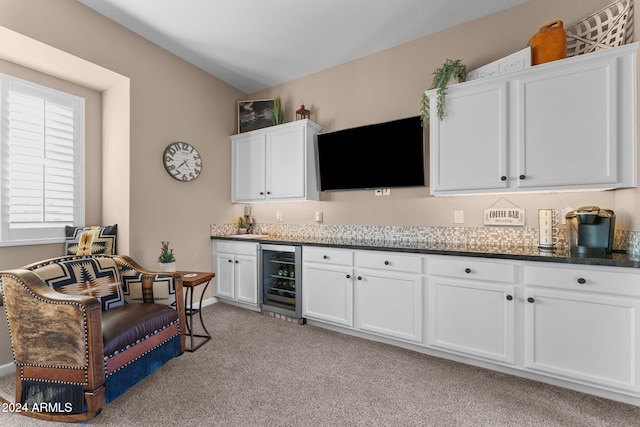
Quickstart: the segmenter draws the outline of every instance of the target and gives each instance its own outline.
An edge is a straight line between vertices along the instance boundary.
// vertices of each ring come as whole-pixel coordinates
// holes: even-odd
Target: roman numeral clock
[[[166,170],[174,179],[186,182],[191,181],[198,177],[202,169],[202,161],[199,153],[195,147],[188,143],[182,142],[175,142],[168,145],[165,149],[163,155],[163,163]]]

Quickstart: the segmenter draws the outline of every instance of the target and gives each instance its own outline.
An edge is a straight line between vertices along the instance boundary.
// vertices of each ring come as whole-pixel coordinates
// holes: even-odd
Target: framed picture
[[[240,101],[238,103],[238,133],[241,133],[271,126],[273,125],[273,99],[266,99],[262,100]]]

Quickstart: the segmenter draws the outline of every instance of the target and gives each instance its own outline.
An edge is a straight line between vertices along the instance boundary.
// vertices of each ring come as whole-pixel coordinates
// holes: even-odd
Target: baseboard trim
[[[202,307],[206,307],[207,306],[212,305],[218,302],[218,299],[214,297],[210,297],[202,301]],[[193,306],[194,309],[199,309],[201,306],[199,301],[197,302],[194,301]]]
[[[218,302],[218,299],[214,297],[212,297],[202,301],[202,307],[204,307],[212,305]]]

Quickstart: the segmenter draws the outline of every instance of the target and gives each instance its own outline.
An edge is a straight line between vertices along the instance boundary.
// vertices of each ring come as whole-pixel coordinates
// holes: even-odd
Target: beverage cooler
[[[301,301],[302,284],[301,275],[301,246],[262,244],[261,249],[261,278],[260,289],[262,310],[277,313],[298,319],[302,318]]]

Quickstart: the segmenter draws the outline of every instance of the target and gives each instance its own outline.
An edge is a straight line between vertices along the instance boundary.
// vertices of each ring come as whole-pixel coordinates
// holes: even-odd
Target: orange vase
[[[532,36],[528,43],[532,50],[532,65],[536,65],[560,59],[565,58],[567,54],[566,39],[566,34],[563,28],[563,21],[557,20],[544,25],[540,28],[538,33]]]

